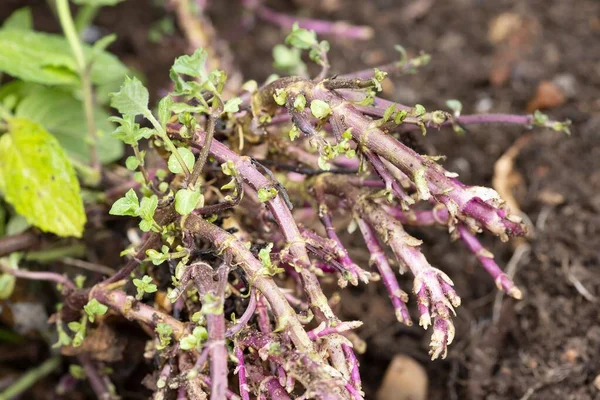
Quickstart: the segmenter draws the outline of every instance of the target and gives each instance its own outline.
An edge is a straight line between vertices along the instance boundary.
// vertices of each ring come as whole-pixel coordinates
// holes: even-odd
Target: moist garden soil
[[[482,239],[502,267],[510,263],[518,286],[525,292],[520,302],[498,296],[494,284],[460,242],[451,242],[446,231],[418,230],[410,231],[425,241],[424,251],[431,263],[449,273],[464,304],[456,312],[456,337],[445,360],[430,362],[427,356],[429,333],[416,326],[408,328],[396,322],[386,294],[378,284],[343,290],[339,310],[341,318],[365,321],[358,333],[368,345],[360,360],[367,398],[374,398],[388,365],[396,354],[406,354],[422,364],[429,378],[429,399],[600,399],[600,358],[600,45],[600,2],[593,0],[444,0],[301,0],[266,2],[275,9],[300,16],[340,20],[372,26],[376,34],[370,42],[330,38],[332,73],[347,73],[400,58],[393,45],[401,44],[413,55],[422,50],[432,55],[432,62],[416,74],[401,77],[385,88],[388,98],[407,104],[421,103],[428,109],[444,108],[446,99],[461,99],[466,114],[479,111],[521,113],[534,106],[553,106],[545,111],[555,119],[572,119],[571,137],[546,130],[509,127],[472,127],[462,136],[447,130],[430,130],[427,136],[412,138],[419,150],[448,156],[443,164],[468,184],[492,185],[496,161],[508,152],[514,162],[507,174],[495,178],[510,185],[515,201],[530,221],[533,230],[529,238],[503,243],[492,237]],[[102,11],[96,23],[105,32],[116,32],[120,39],[109,49],[146,76],[155,97],[168,86],[168,69],[175,57],[186,51],[185,39],[176,31],[157,44],[148,42],[148,29],[165,15],[164,11],[143,0],[129,0],[115,8]],[[237,1],[212,1],[209,14],[221,38],[229,42],[245,79],[265,80],[272,70],[271,48],[285,38],[285,32],[262,21],[243,29]],[[47,13],[44,2],[28,2],[35,6],[36,29],[57,30]],[[27,1],[4,0],[0,19]],[[542,82],[548,83],[564,97],[556,100],[550,92],[537,93]],[[38,362],[33,355],[23,356],[22,364]],[[144,376],[135,374],[127,379],[138,382]],[[145,398],[132,391],[124,397]],[[409,290],[409,280],[400,281]]]

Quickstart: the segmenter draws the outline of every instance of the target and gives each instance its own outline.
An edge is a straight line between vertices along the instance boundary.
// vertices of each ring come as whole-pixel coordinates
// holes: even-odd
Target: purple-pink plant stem
[[[111,394],[107,388],[105,383],[102,378],[99,374],[88,354],[82,354],[77,357],[83,368],[85,372],[87,378],[96,396],[100,400],[111,400]]]
[[[349,322],[343,322],[339,323],[336,327],[323,327],[323,324],[316,328],[308,332],[309,337],[313,340],[330,334],[337,333],[341,334],[342,333],[349,330],[356,329],[364,324],[360,321],[351,321]]]
[[[387,290],[395,311],[395,315],[399,322],[403,323],[409,326],[413,324],[408,310],[405,303],[408,301],[408,295],[400,289],[396,276],[392,269],[375,233],[370,225],[362,219],[357,219],[358,225],[370,254],[370,261],[378,270],[382,280]]]
[[[307,335],[295,312],[282,294],[280,289],[271,278],[261,273],[262,265],[244,245],[241,241],[222,229],[195,215],[189,215],[185,226],[186,230],[208,241],[218,250],[231,255],[233,264],[239,264],[246,274],[249,281],[253,282],[253,286],[265,296],[277,320],[284,325],[292,340],[298,349],[309,354],[315,354],[314,345]],[[286,321],[285,325],[280,321]]]
[[[236,320],[236,324],[228,328],[225,334],[226,337],[231,337],[235,335],[241,331],[248,323],[255,313],[257,305],[257,301],[256,299],[257,295],[253,289],[250,290],[249,302],[244,312],[240,318]]]
[[[314,314],[325,320],[337,321],[336,316],[327,304],[327,298],[323,293],[319,283],[315,276],[309,271],[310,261],[301,235],[292,214],[283,200],[281,195],[277,195],[274,199],[267,201],[267,205],[272,213],[289,245],[289,251],[301,268],[301,273],[306,293],[310,300]],[[213,140],[210,146],[210,153],[220,164],[231,160],[239,173],[255,192],[261,189],[272,187],[272,182],[257,170],[248,157],[239,156],[220,142]],[[205,135],[204,131],[197,130],[192,146],[201,147],[204,142]]]
[[[239,343],[246,347],[251,347],[259,352],[259,355],[283,367],[290,375],[295,377],[307,390],[307,397],[312,398],[309,393],[318,393],[320,398],[329,399],[339,399],[346,398],[341,394],[345,392],[345,381],[331,374],[331,367],[327,366],[296,350],[290,349],[285,346],[281,346],[273,334],[267,335],[257,332],[245,332],[238,337]],[[278,349],[278,351],[269,351],[274,348]]]
[[[333,225],[331,214],[325,202],[323,195],[319,190],[315,190],[315,194],[319,204],[319,216],[325,228],[326,234],[328,238],[336,243],[339,249],[338,254],[338,261],[351,276],[351,281],[355,286],[358,282],[358,279],[362,280],[365,284],[369,282],[370,274],[363,270],[353,262],[349,255],[347,250],[339,238]]]
[[[267,334],[272,331],[269,316],[265,305],[262,299],[262,296],[260,296],[257,302],[257,305],[258,325],[261,332]]]
[[[387,189],[392,191],[394,195],[398,197],[403,204],[409,205],[414,203],[414,201],[400,186],[399,182],[393,177],[389,171],[385,166],[382,161],[379,157],[368,150],[363,150],[363,154],[365,154],[368,160],[371,164],[376,172],[381,178],[384,182]]]
[[[296,21],[301,28],[310,30],[314,30],[317,34],[332,35],[353,39],[367,40],[373,37],[373,28],[366,26],[354,26],[344,22],[334,22],[321,20],[296,17],[277,12],[266,6],[259,5],[256,10],[258,17],[266,21],[284,28],[291,28]]]
[[[421,242],[405,232],[401,224],[386,213],[375,203],[367,197],[356,187],[348,185],[344,180],[332,175],[322,175],[315,184],[322,187],[328,194],[342,196],[353,205],[353,211],[377,231],[380,236],[385,238],[403,269],[407,268],[415,275],[413,291],[417,296],[418,304],[427,305],[422,311],[428,311],[430,306],[434,317],[448,321],[448,324],[435,324],[431,342],[431,350],[432,358],[436,358],[441,354],[445,355],[447,346],[453,341],[454,329],[450,319],[450,314],[455,312],[453,308],[460,306],[460,299],[452,287],[452,282],[443,272],[432,267],[419,249]],[[426,328],[431,324],[431,318],[429,312],[421,314],[420,325]],[[442,330],[436,330],[438,326]]]
[[[476,236],[472,234],[466,226],[459,224],[457,227],[459,234],[462,240],[473,254],[477,257],[483,267],[491,276],[499,289],[503,290],[511,296],[517,299],[522,299],[522,292],[515,286],[513,281],[502,271],[493,258],[493,254],[484,248],[476,237]]]
[[[504,273],[494,260],[492,253],[486,250],[474,234],[463,224],[457,224],[457,230],[461,239],[469,249],[477,258],[481,264],[494,280],[499,289],[518,299],[522,297],[521,291],[517,288],[512,280]],[[431,210],[413,211],[405,212],[393,207],[389,207],[385,206],[386,212],[404,224],[421,226],[442,225],[448,225],[450,216],[446,208],[437,206]]]
[[[239,389],[240,395],[242,400],[250,400],[249,392],[249,388],[247,383],[246,370],[244,359],[243,349],[239,346],[235,344],[235,355],[238,360],[237,375],[238,373]]]
[[[259,392],[263,388],[266,390],[272,400],[290,400],[290,398],[286,391],[277,378],[273,376],[266,376],[264,372],[261,367],[253,365],[248,365],[247,371],[250,378],[253,382],[259,382]],[[258,398],[261,399],[261,394],[259,393]]]
[[[499,199],[497,194],[490,189],[484,189],[489,201],[482,200],[484,188],[469,187],[448,176],[448,172],[438,164],[419,154],[373,125],[371,120],[360,113],[353,105],[334,93],[325,89],[320,85],[316,85],[313,93],[314,99],[325,99],[332,109],[332,117],[343,119],[351,131],[354,139],[359,143],[389,161],[398,168],[412,180],[416,187],[421,200],[428,200],[432,197],[454,210],[455,216],[476,228],[479,225],[500,236],[502,240],[508,240],[508,235],[518,235],[524,233],[524,228],[521,224],[510,219],[504,210],[496,208],[491,202]]]
[[[281,194],[266,202],[269,208],[288,243],[289,251],[294,259],[294,263],[299,266],[305,292],[309,300],[311,309],[318,320],[333,324],[337,323],[338,319],[329,305],[327,298],[324,294],[317,278],[310,270],[310,260],[302,237],[294,219]],[[272,182],[257,170],[248,157],[240,157],[217,140],[213,140],[210,145],[210,154],[219,162],[224,163],[232,160],[237,171],[252,188],[256,193],[261,189],[272,187]],[[346,366],[341,347],[333,342],[327,346],[331,348],[330,354],[335,368],[344,371]],[[197,130],[192,146],[201,147],[206,135],[203,131]],[[169,126],[169,131],[178,135],[179,125]],[[272,309],[277,307],[270,302]]]
[[[7,273],[16,277],[30,280],[47,281],[55,282],[62,285],[66,288],[72,291],[77,290],[77,288],[74,283],[69,280],[66,276],[57,273],[51,272],[39,272],[20,270],[10,268],[0,264],[0,271]]]
[[[167,324],[172,328],[175,339],[179,340],[186,331],[185,326],[183,323],[169,315],[153,308],[137,300],[133,296],[129,296],[124,292],[120,290],[110,290],[102,285],[96,285],[91,290],[89,296],[95,299],[119,313],[123,315],[125,318],[145,324],[154,329],[158,323],[163,323]]]
[[[211,266],[202,262],[194,264],[188,267],[189,270],[193,270],[193,278],[202,299],[210,295],[217,304],[211,306],[214,308],[220,310],[220,312],[210,312],[205,315],[208,333],[208,344],[210,360],[210,374],[212,382],[211,387],[211,400],[219,400],[224,398],[227,387],[227,381],[228,371],[227,367],[228,355],[227,349],[225,345],[225,323],[224,316],[222,311],[224,303],[225,290],[229,269],[229,262],[225,261],[217,270],[218,280],[215,286],[213,278],[214,272]]]
[[[223,396],[218,399],[220,400],[224,399],[233,400],[241,400],[240,396],[239,396],[235,393],[226,387]],[[212,379],[207,376],[201,375],[200,376],[200,380],[201,378],[205,385],[212,388],[213,386]],[[212,393],[211,396],[212,398]]]
[[[450,216],[447,210],[444,206],[439,207],[435,207],[431,210],[417,210],[403,211],[395,207],[383,206],[386,212],[402,223],[408,225],[426,226],[439,225],[448,225]]]
[[[354,353],[353,349],[350,345],[346,344],[342,344],[343,349],[350,366],[351,375],[350,376],[350,382],[357,391],[353,393],[356,400],[363,399],[362,395],[360,394],[362,391],[362,386],[360,374],[359,369],[359,363]]]

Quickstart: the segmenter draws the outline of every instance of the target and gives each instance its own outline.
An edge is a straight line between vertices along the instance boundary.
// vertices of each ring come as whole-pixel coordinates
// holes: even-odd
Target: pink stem
[[[342,344],[342,348],[350,366],[351,378],[351,382],[353,386],[358,392],[354,397],[358,399],[362,399],[362,396],[358,394],[361,392],[361,379],[359,369],[359,364],[357,359],[351,346],[347,344]]]
[[[316,340],[316,339],[330,334],[337,333],[341,334],[346,331],[358,328],[363,325],[361,321],[353,321],[351,322],[343,322],[339,323],[336,327],[323,327],[323,324],[316,328],[308,332],[309,337],[312,340]]]
[[[257,305],[256,294],[253,289],[251,289],[250,298],[248,305],[241,317],[237,320],[236,324],[231,327],[226,331],[225,336],[227,337],[231,337],[235,335],[241,331],[248,323],[255,313]]]
[[[378,270],[384,284],[394,307],[396,317],[398,321],[412,327],[413,323],[405,303],[408,302],[408,295],[400,289],[397,279],[390,265],[383,249],[375,233],[369,224],[362,219],[358,219],[358,224],[368,249],[371,255],[371,263],[375,265]]]
[[[247,382],[246,374],[246,370],[244,361],[244,357],[242,348],[236,345],[235,348],[235,355],[238,360],[238,365],[237,369],[238,373],[239,389],[242,400],[250,400],[249,394],[249,390]]]
[[[373,28],[365,26],[355,26],[342,22],[333,22],[314,19],[300,18],[277,12],[265,6],[260,5],[256,11],[259,18],[276,25],[286,28],[291,28],[296,21],[299,25],[303,29],[313,30],[318,34],[328,34],[353,39],[367,40],[373,37]]]
[[[49,272],[37,272],[21,270],[14,269],[1,265],[0,266],[0,271],[14,276],[20,278],[31,280],[35,280],[48,281],[55,282],[61,284],[67,288],[71,290],[77,290],[77,287],[66,277],[57,273]]]
[[[477,257],[483,267],[491,276],[498,287],[498,288],[503,290],[511,296],[517,299],[522,299],[522,292],[517,288],[512,280],[504,273],[502,271],[493,258],[493,254],[483,247],[475,235],[472,234],[466,226],[459,224],[457,228],[462,240],[473,254]]]

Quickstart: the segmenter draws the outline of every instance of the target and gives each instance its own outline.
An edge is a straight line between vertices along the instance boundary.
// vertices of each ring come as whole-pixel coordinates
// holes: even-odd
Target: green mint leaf
[[[11,204],[17,212],[25,217],[28,222],[46,232],[51,232],[60,236],[70,236],[81,237],[86,218],[81,197],[79,184],[72,165],[57,140],[40,125],[24,119],[14,118],[8,122],[8,133],[0,137],[0,191],[4,192],[5,200]]]
[[[278,194],[277,189],[273,188],[262,188],[258,190],[258,197],[259,201],[263,203],[271,200],[275,198]]]
[[[419,117],[425,114],[426,112],[426,111],[425,107],[420,104],[416,104],[414,108],[414,115],[417,117]]]
[[[175,208],[177,212],[181,215],[187,215],[191,213],[197,206],[202,196],[199,189],[193,191],[189,189],[180,189],[175,196]]]
[[[134,189],[130,189],[123,198],[118,199],[112,206],[109,212],[110,215],[125,216],[139,216],[140,212],[140,204]]]
[[[142,219],[147,220],[153,220],[154,215],[158,204],[158,198],[155,194],[151,196],[142,198],[139,209],[139,215]]]
[[[171,335],[173,334],[173,330],[171,326],[164,323],[160,323],[156,325],[155,331],[159,336],[159,344],[155,347],[159,350],[166,348],[171,342]]]
[[[383,121],[386,122],[387,122],[394,113],[395,112],[396,104],[393,104],[386,108],[386,109],[384,112],[383,117]]]
[[[159,121],[164,129],[168,121],[171,117],[171,107],[173,106],[174,102],[170,95],[168,95],[161,99],[158,105],[158,113]]]
[[[198,326],[193,329],[192,334],[197,340],[199,343],[206,341],[208,338],[208,333],[206,328],[202,326]]]
[[[133,285],[137,287],[137,292],[136,299],[141,300],[145,293],[153,293],[157,291],[157,286],[153,282],[152,278],[148,275],[144,275],[141,279],[133,279]]]
[[[95,318],[95,316],[99,315],[103,315],[107,312],[108,308],[107,306],[102,304],[95,299],[91,299],[84,307],[84,310],[88,316],[90,321],[90,322],[94,322]]]
[[[318,46],[317,37],[315,31],[309,30],[304,29],[299,27],[298,23],[294,23],[291,33],[285,38],[285,43],[294,47],[302,50],[306,50],[310,49],[314,46]]]
[[[71,376],[78,380],[85,380],[86,376],[85,370],[80,366],[75,364],[71,364],[69,367],[69,372]]]
[[[331,169],[331,164],[328,163],[326,158],[322,156],[319,156],[318,161],[318,165],[321,170],[328,171]]]
[[[206,75],[206,68],[207,52],[203,48],[199,48],[191,55],[186,55],[178,57],[175,61],[172,67],[172,71],[177,74],[186,75],[192,77],[200,77]]]
[[[152,129],[146,128],[140,128],[139,124],[135,123],[135,115],[124,115],[123,118],[119,117],[110,117],[109,120],[120,125],[112,132],[112,137],[120,140],[129,145],[136,145],[142,138],[149,139],[154,132]]]
[[[317,99],[318,100],[313,100],[310,105],[311,112],[313,116],[319,119],[323,119],[327,117],[331,114],[332,111],[330,107],[325,101]]]
[[[274,47],[272,53],[274,61],[273,67],[290,75],[303,75],[306,71],[306,66],[301,57],[301,51],[297,48],[290,48],[284,45],[279,44]]]
[[[76,64],[70,47],[67,41],[62,35],[42,33],[28,30],[12,29],[0,29],[0,71],[25,81],[50,85],[66,85],[72,88],[79,87],[80,80]],[[105,52],[100,52],[94,56],[91,73],[92,82],[99,87],[98,92],[104,91],[109,87],[122,80],[128,69],[112,54]],[[84,54],[88,60],[94,55],[94,50],[89,46],[83,45]]]
[[[125,163],[127,169],[131,171],[135,171],[138,167],[140,165],[140,161],[134,156],[128,156]]]
[[[37,84],[25,83],[22,89],[28,93],[18,103],[14,115],[40,124],[57,138],[62,147],[66,150],[70,157],[87,164],[90,160],[90,151],[87,136],[87,123],[82,102],[71,93],[52,87],[45,87]],[[111,163],[121,158],[124,153],[123,144],[116,138],[109,134],[116,128],[109,119],[109,115],[103,107],[97,106],[94,110],[94,119],[98,138],[97,145],[98,157],[103,164]]]
[[[135,77],[131,78],[127,76],[123,84],[118,92],[111,94],[111,100],[110,105],[124,115],[129,115],[133,116],[142,115],[146,116],[150,114],[150,111],[148,107],[149,101],[149,93],[146,87]]]
[[[275,93],[273,96],[276,103],[281,106],[284,106],[287,100],[287,92],[283,89],[276,89]]]
[[[238,112],[239,110],[239,106],[242,102],[242,99],[238,97],[234,97],[225,103],[223,112],[227,113],[231,113]]]
[[[195,162],[195,158],[192,152],[188,148],[180,147],[176,149],[184,161],[185,164],[190,171],[193,169]],[[182,167],[175,155],[171,154],[168,160],[168,169],[172,172],[176,174],[184,172]]]
[[[446,101],[446,105],[449,109],[453,111],[453,115],[456,117],[459,117],[461,113],[463,108],[462,103],[458,100],[454,99],[450,99]]]
[[[303,111],[306,107],[306,99],[304,95],[302,94],[298,94],[294,99],[293,108],[298,111]]]
[[[148,232],[151,231],[154,226],[154,221],[152,220],[141,220],[139,224],[140,229],[144,232]]]
[[[185,336],[180,339],[180,346],[179,346],[181,350],[188,351],[193,349],[197,347],[198,341],[192,334]]]
[[[400,64],[404,64],[408,59],[407,51],[406,50],[403,46],[399,45],[395,45],[394,47],[396,51],[398,51],[400,54],[401,55]]]
[[[0,277],[0,299],[7,299],[11,297],[15,287],[16,279],[13,275],[9,274],[2,274]]]
[[[169,257],[168,248],[165,249],[163,245],[163,252],[160,252],[156,250],[152,249],[150,249],[146,251],[146,255],[147,255],[154,265],[159,265],[163,263],[165,261],[169,259]]]
[[[6,19],[2,25],[2,29],[30,30],[34,29],[33,28],[33,21],[31,9],[30,7],[23,7],[16,10]]]

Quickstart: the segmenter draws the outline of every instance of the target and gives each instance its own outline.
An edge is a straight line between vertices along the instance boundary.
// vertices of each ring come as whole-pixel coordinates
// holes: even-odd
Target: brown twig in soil
[[[35,246],[40,242],[39,236],[30,231],[18,234],[4,237],[0,238],[0,257],[3,257],[11,253],[25,250]]]

